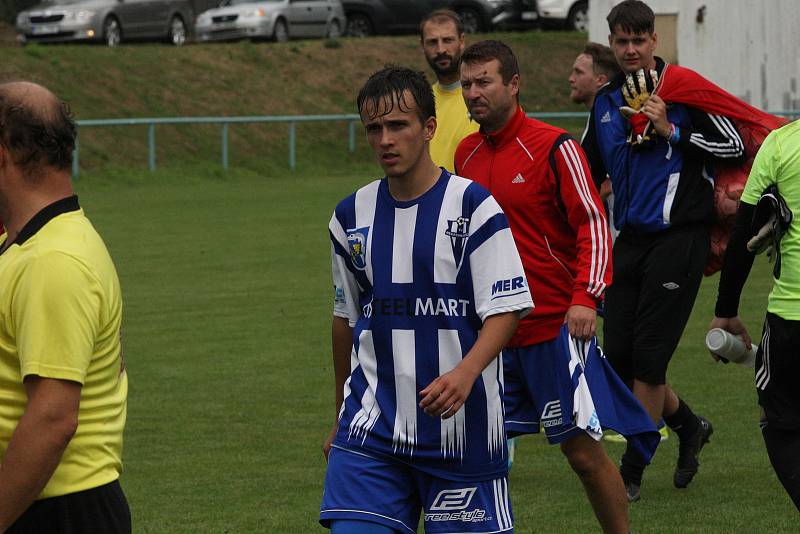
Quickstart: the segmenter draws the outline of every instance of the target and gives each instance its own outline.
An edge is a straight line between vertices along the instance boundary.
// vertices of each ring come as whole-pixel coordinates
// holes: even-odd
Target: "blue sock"
[[[389,527],[377,523],[360,520],[333,520],[331,523],[331,534],[396,534],[397,531]]]

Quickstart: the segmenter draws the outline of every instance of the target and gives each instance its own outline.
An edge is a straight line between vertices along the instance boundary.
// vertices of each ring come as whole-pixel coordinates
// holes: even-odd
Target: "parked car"
[[[588,14],[588,0],[538,0],[538,12],[543,24],[560,26],[572,30],[584,32],[588,32],[589,21]]]
[[[246,38],[255,39],[270,39],[281,42],[294,38],[321,37],[339,37],[344,30],[346,21],[345,13],[340,0],[224,0],[220,7],[206,11],[197,17],[196,24],[197,41],[229,40]]]
[[[188,0],[47,0],[17,14],[16,23],[17,37],[20,43],[38,42],[103,41],[109,46],[115,46],[124,40],[163,39],[175,45],[183,45],[192,28],[193,13]]]
[[[375,34],[415,32],[424,16],[434,9],[449,8],[460,14],[466,33],[472,33],[500,29],[533,26],[537,19],[536,0],[343,0],[343,4],[348,20],[347,35],[362,37]]]

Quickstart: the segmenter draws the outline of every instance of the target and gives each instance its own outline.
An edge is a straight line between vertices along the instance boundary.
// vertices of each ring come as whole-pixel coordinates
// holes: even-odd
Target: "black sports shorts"
[[[66,495],[38,500],[33,503],[7,531],[7,534],[26,534],[37,533],[60,534],[131,534],[131,515],[126,499],[118,480],[99,487]]]
[[[800,321],[787,320],[768,312],[765,321],[760,345],[757,352],[755,366],[755,381],[760,405],[764,410],[767,422],[773,427],[785,430],[800,430],[800,388],[797,383],[800,372]]]
[[[616,240],[613,250],[613,280],[606,292],[603,348],[608,359],[620,377],[629,384],[634,378],[648,384],[657,385],[665,384],[667,366],[678,344],[691,312],[699,288],[710,247],[709,230],[704,224],[674,228],[658,233],[640,235],[622,232]]]

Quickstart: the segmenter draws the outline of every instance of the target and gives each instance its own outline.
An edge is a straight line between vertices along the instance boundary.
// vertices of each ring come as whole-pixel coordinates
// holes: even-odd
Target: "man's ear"
[[[425,140],[429,142],[433,139],[437,126],[437,119],[432,116],[427,119],[424,124],[424,130]]]
[[[596,76],[597,82],[596,86],[597,88],[601,87],[609,82],[609,77],[605,74],[600,74]]]
[[[508,84],[511,90],[513,96],[518,96],[519,94],[520,78],[519,74],[514,74]]]

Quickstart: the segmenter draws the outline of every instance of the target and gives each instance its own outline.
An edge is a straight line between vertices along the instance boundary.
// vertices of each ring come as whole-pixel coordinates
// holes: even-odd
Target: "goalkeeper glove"
[[[631,130],[628,137],[628,143],[635,145],[642,145],[654,139],[651,134],[652,126],[649,120],[640,110],[650,97],[658,83],[658,73],[654,70],[641,69],[635,72],[627,74],[622,89],[622,95],[627,105],[620,107],[620,112],[631,124]]]

